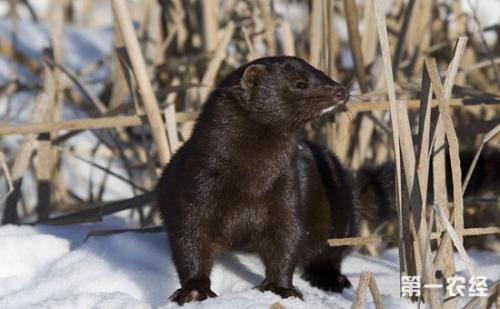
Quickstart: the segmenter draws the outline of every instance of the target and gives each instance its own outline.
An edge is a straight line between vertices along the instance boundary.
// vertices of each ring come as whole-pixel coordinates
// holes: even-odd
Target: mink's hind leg
[[[342,249],[328,247],[320,254],[309,261],[303,266],[304,272],[302,278],[309,282],[313,286],[327,291],[338,292],[338,293],[342,292],[344,288],[350,288],[352,285],[345,275],[341,273],[340,269],[342,257]]]
[[[171,295],[170,299],[180,305],[193,301],[200,301],[218,296],[210,289],[210,274],[213,262],[214,250],[208,241],[201,237],[193,237],[193,235],[186,237],[174,237],[170,235],[170,243],[172,251],[172,255],[180,280],[181,288],[177,290]]]

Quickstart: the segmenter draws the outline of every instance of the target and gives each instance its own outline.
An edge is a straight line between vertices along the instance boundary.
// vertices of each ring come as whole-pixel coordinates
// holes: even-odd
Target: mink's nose
[[[337,101],[342,102],[346,101],[348,99],[349,95],[347,89],[341,86],[338,86],[334,91],[334,96]]]

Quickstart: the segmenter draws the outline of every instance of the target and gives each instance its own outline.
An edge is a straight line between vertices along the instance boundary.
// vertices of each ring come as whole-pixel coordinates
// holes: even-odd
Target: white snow
[[[166,233],[146,234],[129,232],[107,236],[95,236],[85,239],[89,231],[130,226],[130,222],[116,217],[109,217],[102,223],[59,227],[49,226],[5,226],[0,228],[0,308],[176,308],[176,304],[169,302],[168,297],[179,287],[177,275],[171,260]],[[249,254],[234,253],[225,255],[218,259],[211,275],[213,290],[220,296],[203,302],[186,304],[183,308],[266,308],[278,301],[287,308],[351,308],[355,295],[355,287],[341,294],[327,293],[312,287],[300,277],[299,271],[294,275],[294,283],[304,294],[304,301],[296,299],[282,299],[270,292],[262,293],[251,288],[263,279],[264,267],[256,256]],[[343,270],[356,288],[361,271],[371,271],[375,276],[387,308],[415,308],[415,304],[399,298],[398,260],[397,251],[392,248],[376,258],[353,253],[344,261]],[[478,274],[486,275],[493,281],[500,277],[500,270],[497,266],[500,253],[477,252],[471,251],[470,256],[475,261]],[[364,308],[375,308],[371,298],[367,296]],[[457,263],[461,274],[465,274],[463,265]]]

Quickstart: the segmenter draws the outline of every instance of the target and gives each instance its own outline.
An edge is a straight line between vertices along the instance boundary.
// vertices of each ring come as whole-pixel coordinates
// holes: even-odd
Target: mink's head
[[[308,121],[341,107],[348,100],[349,96],[347,89],[300,58],[282,56],[257,59],[241,68],[239,74],[239,85],[242,89],[243,97],[239,104],[243,107],[250,119],[261,124],[285,129],[290,128],[299,128]]]

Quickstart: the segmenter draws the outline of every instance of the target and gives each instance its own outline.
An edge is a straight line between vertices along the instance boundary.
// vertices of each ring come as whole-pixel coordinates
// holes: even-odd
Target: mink
[[[347,251],[346,247],[328,247],[327,238],[354,236],[356,229],[355,193],[348,171],[343,168],[338,159],[322,146],[303,140],[301,133],[306,122],[344,107],[349,95],[347,89],[300,58],[280,56],[258,59],[240,67],[224,78],[207,99],[194,127],[191,137],[176,153],[165,168],[157,185],[157,202],[168,234],[173,259],[180,281],[180,288],[171,295],[171,300],[179,304],[216,297],[210,286],[210,273],[214,260],[221,251],[239,250],[256,253],[265,265],[265,279],[257,288],[262,291],[270,291],[282,297],[302,297],[301,292],[292,284],[292,276],[296,267],[300,267],[306,280],[313,286],[330,291],[339,292],[352,285],[341,271],[341,262]]]

